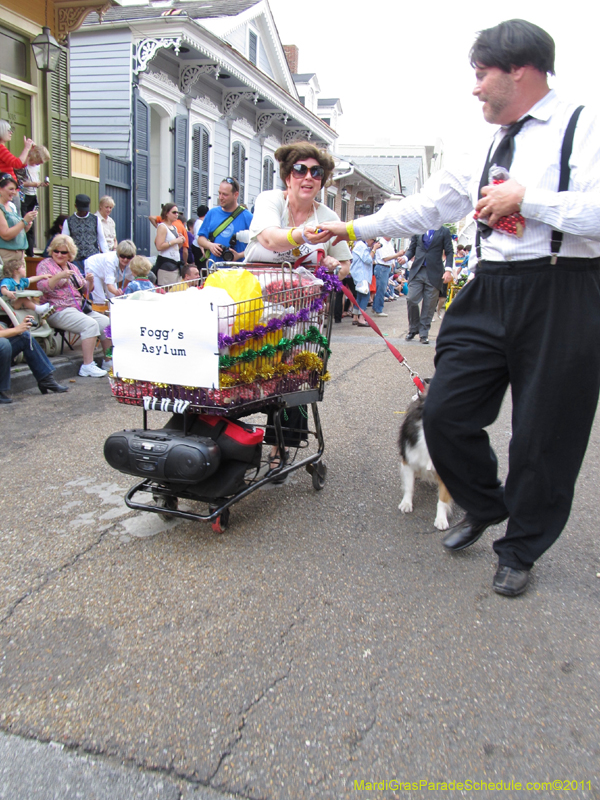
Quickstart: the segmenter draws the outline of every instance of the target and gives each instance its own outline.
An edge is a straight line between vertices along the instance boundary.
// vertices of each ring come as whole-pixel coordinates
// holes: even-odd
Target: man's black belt
[[[559,257],[555,259],[552,255],[535,259],[507,261],[493,261],[483,259],[477,262],[476,271],[497,271],[501,269],[507,273],[524,269],[528,269],[560,267],[567,267],[576,270],[589,270],[600,269],[600,257],[591,258]]]

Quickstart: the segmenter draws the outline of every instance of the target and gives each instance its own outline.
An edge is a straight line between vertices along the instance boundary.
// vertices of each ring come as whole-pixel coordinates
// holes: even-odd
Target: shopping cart
[[[127,474],[139,474],[130,466],[139,456],[130,449],[135,445],[138,454],[145,448],[150,472],[162,456],[154,456],[154,448],[172,447],[173,442],[193,444],[206,434],[206,424],[225,419],[262,432],[271,446],[277,448],[278,457],[269,457],[267,444],[259,445],[248,462],[224,462],[209,479],[185,484],[165,475],[145,477],[128,491],[124,499],[129,508],[158,513],[164,517],[210,521],[215,532],[221,532],[228,526],[230,506],[267,484],[284,482],[289,474],[304,467],[311,476],[314,489],[321,490],[325,484],[327,469],[322,459],[325,443],[317,405],[324,396],[332,321],[331,294],[339,287],[339,280],[322,268],[313,274],[285,265],[243,264],[260,283],[259,297],[218,307],[219,384],[208,387],[192,387],[129,379],[110,374],[111,392],[120,403],[142,407],[143,429],[121,435],[120,445],[110,450],[117,434],[107,440],[104,451],[109,463]],[[147,291],[161,292],[198,291],[206,283],[204,278]],[[150,431],[147,418],[150,410],[172,414],[165,428]],[[210,271],[238,269],[238,265],[219,263]],[[139,502],[139,494],[151,495],[152,501]],[[115,298],[110,304],[128,302],[125,298]],[[291,428],[289,419],[301,420]]]

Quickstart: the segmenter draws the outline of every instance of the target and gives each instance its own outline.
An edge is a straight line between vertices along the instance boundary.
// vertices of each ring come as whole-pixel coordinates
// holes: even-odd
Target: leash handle
[[[412,381],[420,392],[425,392],[424,386],[419,376],[411,369],[403,355],[399,352],[397,348],[386,339],[381,332],[378,326],[365,311],[361,310],[354,296],[346,286],[342,284],[342,292],[361,313],[366,320],[368,324],[383,340],[398,362],[408,369],[410,373]]]

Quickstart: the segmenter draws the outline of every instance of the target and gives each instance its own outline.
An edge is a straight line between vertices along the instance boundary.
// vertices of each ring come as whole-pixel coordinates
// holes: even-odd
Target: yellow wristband
[[[346,223],[346,228],[348,236],[350,242],[355,242],[357,239],[357,237],[354,230],[353,221],[350,221]]]
[[[295,229],[296,228],[290,228],[288,231],[287,238],[290,243],[293,247],[297,247],[297,243],[294,239],[292,234]]]

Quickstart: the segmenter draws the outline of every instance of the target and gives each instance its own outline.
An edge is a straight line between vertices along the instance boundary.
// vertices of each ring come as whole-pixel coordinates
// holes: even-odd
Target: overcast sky
[[[480,104],[471,94],[475,79],[467,57],[476,32],[510,18],[528,19],[548,31],[556,43],[556,78],[551,81],[561,96],[584,104],[598,106],[600,75],[600,5],[597,0],[570,0],[566,2],[529,0],[484,3],[479,0],[410,0],[404,3],[379,1],[340,3],[329,0],[268,0],[283,44],[296,44],[299,49],[299,72],[317,72],[323,97],[340,97],[344,113],[339,128],[341,142],[373,143],[378,137],[399,144],[434,144],[438,137],[444,141],[446,153],[469,151],[472,142],[488,138],[493,129],[483,121]]]

